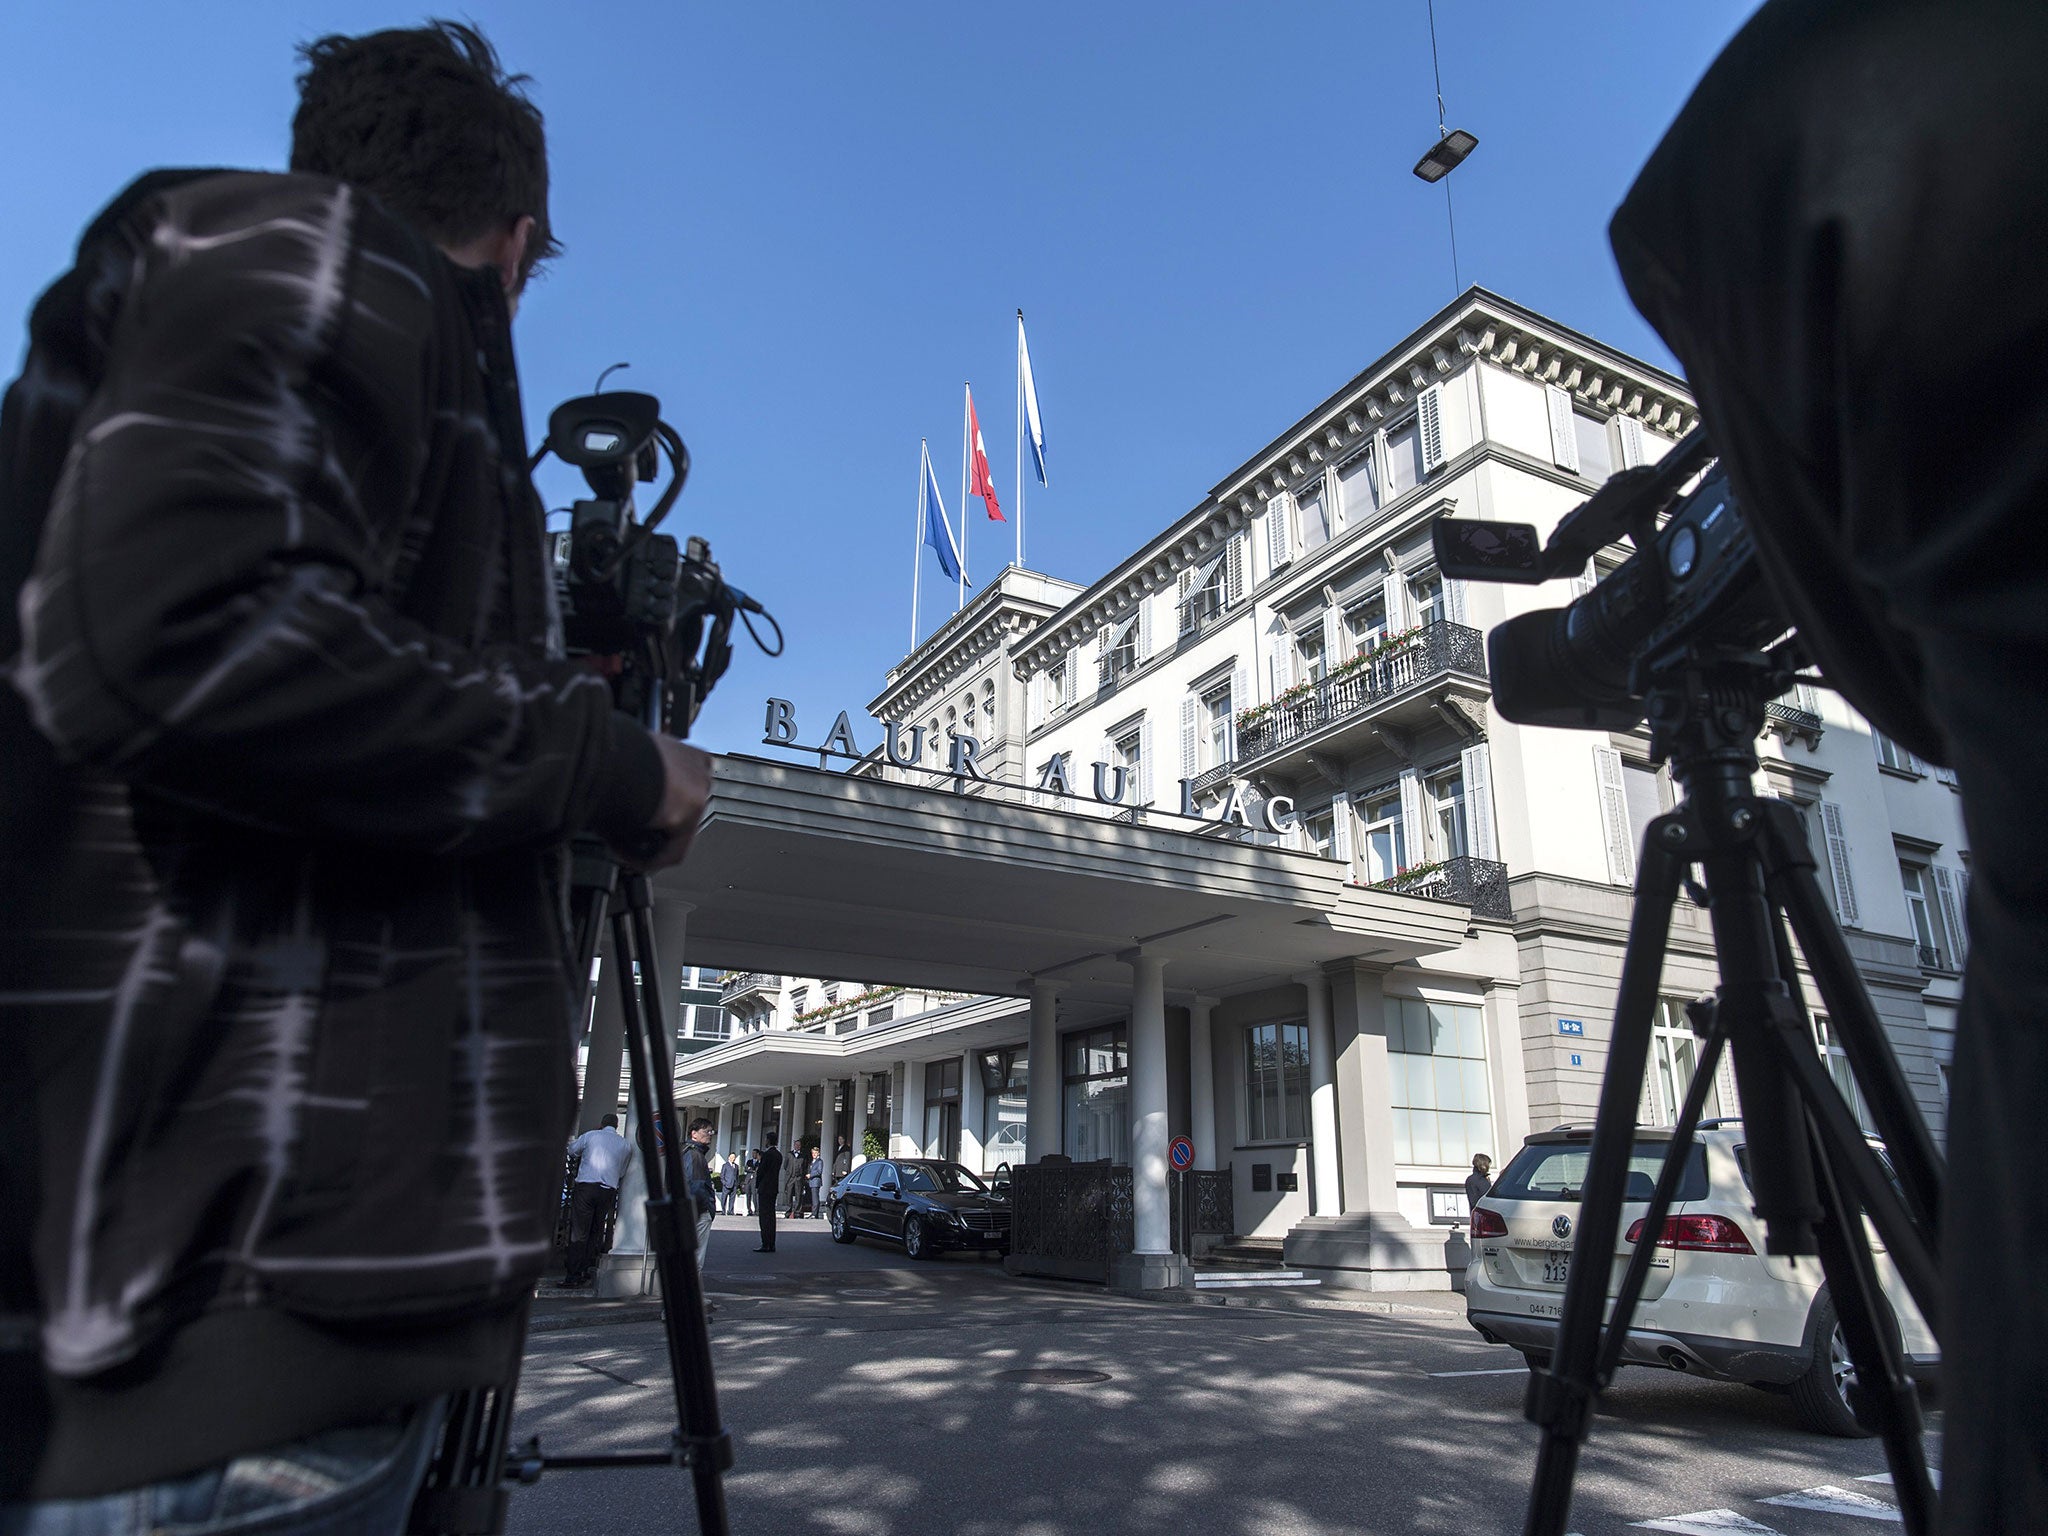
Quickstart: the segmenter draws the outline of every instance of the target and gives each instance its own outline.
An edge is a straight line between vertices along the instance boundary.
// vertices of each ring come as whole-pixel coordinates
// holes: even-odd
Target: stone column
[[[647,1247],[645,1166],[639,1135],[641,1108],[636,1094],[628,1118],[627,1139],[634,1154],[622,1179],[613,1247],[602,1262],[595,1282],[598,1295],[608,1297],[649,1293],[656,1287]],[[656,1090],[673,1093],[675,1023],[680,1007],[680,983],[689,916],[695,905],[685,901],[657,899],[651,915],[656,954],[643,958],[640,988],[654,988],[664,1033],[655,1050]],[[685,1137],[687,1122],[679,1105],[675,1135]],[[609,984],[614,994],[619,991],[616,975]],[[685,1198],[683,1190],[670,1192],[678,1200]]]
[[[1112,1261],[1110,1284],[1119,1290],[1142,1291],[1177,1287],[1185,1283],[1185,1263],[1172,1252],[1167,1160],[1169,1136],[1164,985],[1165,959],[1140,948],[1123,952],[1119,958],[1132,967],[1132,1009],[1129,1030],[1129,1063],[1134,1221],[1134,1251]]]
[[[598,1127],[604,1114],[617,1112],[624,1047],[624,1013],[618,990],[616,963],[608,930],[598,950],[596,987],[581,1099],[576,1124],[578,1133]]]
[[[852,1127],[849,1137],[849,1145],[851,1154],[850,1167],[857,1170],[866,1160],[864,1149],[866,1134],[871,1125],[868,1106],[872,1072],[856,1071],[853,1078],[853,1103],[850,1108]]]
[[[1212,1022],[1215,998],[1196,995],[1189,1000],[1190,1036],[1190,1134],[1195,1150],[1195,1167],[1202,1169],[1214,1169],[1218,1166],[1214,1082],[1214,1063]]]
[[[1062,1065],[1060,1061],[1056,1011],[1057,986],[1051,982],[1032,978],[1030,982],[1030,1017],[1027,1050],[1029,1074],[1027,1096],[1026,1161],[1035,1164],[1047,1155],[1063,1151],[1061,1119]]]
[[[918,1157],[926,1155],[924,1090],[925,1063],[912,1061],[904,1064],[901,1121],[907,1150],[900,1155]]]
[[[1316,1216],[1335,1216],[1343,1209],[1335,1077],[1335,1047],[1329,981],[1319,969],[1301,973],[1295,978],[1305,989],[1309,1048],[1311,1153],[1314,1184],[1312,1210]]]
[[[832,1079],[826,1079],[821,1086],[821,1143],[820,1154],[823,1179],[820,1189],[821,1216],[823,1212],[822,1202],[830,1194],[833,1182],[832,1165],[836,1150],[836,1139],[840,1129],[840,1120],[834,1104],[836,1082]]]

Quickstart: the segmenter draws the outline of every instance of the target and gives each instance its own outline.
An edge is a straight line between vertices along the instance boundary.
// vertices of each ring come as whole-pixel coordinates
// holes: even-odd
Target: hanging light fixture
[[[1413,169],[1413,174],[1424,182],[1433,184],[1440,181],[1465,160],[1478,143],[1476,136],[1463,129],[1448,131],[1418,162]]]

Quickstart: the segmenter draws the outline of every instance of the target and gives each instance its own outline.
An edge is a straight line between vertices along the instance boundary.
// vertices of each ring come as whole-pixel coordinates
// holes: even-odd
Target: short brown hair
[[[385,30],[356,37],[330,35],[301,46],[300,103],[293,120],[291,170],[335,177],[371,193],[438,243],[461,246],[531,216],[536,223],[521,280],[560,251],[548,215],[548,172],[543,117],[522,89],[529,77],[506,75],[490,42],[476,28],[438,19],[421,28]]]

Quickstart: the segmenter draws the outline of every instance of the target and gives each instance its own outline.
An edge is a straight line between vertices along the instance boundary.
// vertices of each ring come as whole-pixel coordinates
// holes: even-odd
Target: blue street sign
[[[1558,1034],[1572,1036],[1584,1036],[1585,1028],[1583,1021],[1577,1019],[1559,1018],[1557,1022]]]
[[[1177,1136],[1172,1139],[1169,1146],[1169,1161],[1174,1170],[1185,1171],[1192,1168],[1194,1160],[1194,1148],[1190,1139],[1184,1136]]]
[[[1571,1053],[1570,1058],[1570,1064],[1574,1066],[1578,1066],[1582,1065],[1582,1059],[1580,1053]]]

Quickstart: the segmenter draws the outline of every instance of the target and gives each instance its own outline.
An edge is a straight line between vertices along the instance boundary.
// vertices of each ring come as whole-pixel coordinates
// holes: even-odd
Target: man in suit
[[[774,1192],[779,1189],[784,1158],[777,1145],[777,1132],[769,1131],[764,1134],[764,1144],[757,1164],[757,1181],[761,1195],[757,1201],[761,1242],[755,1251],[769,1254],[775,1251],[776,1225],[776,1203]]]

